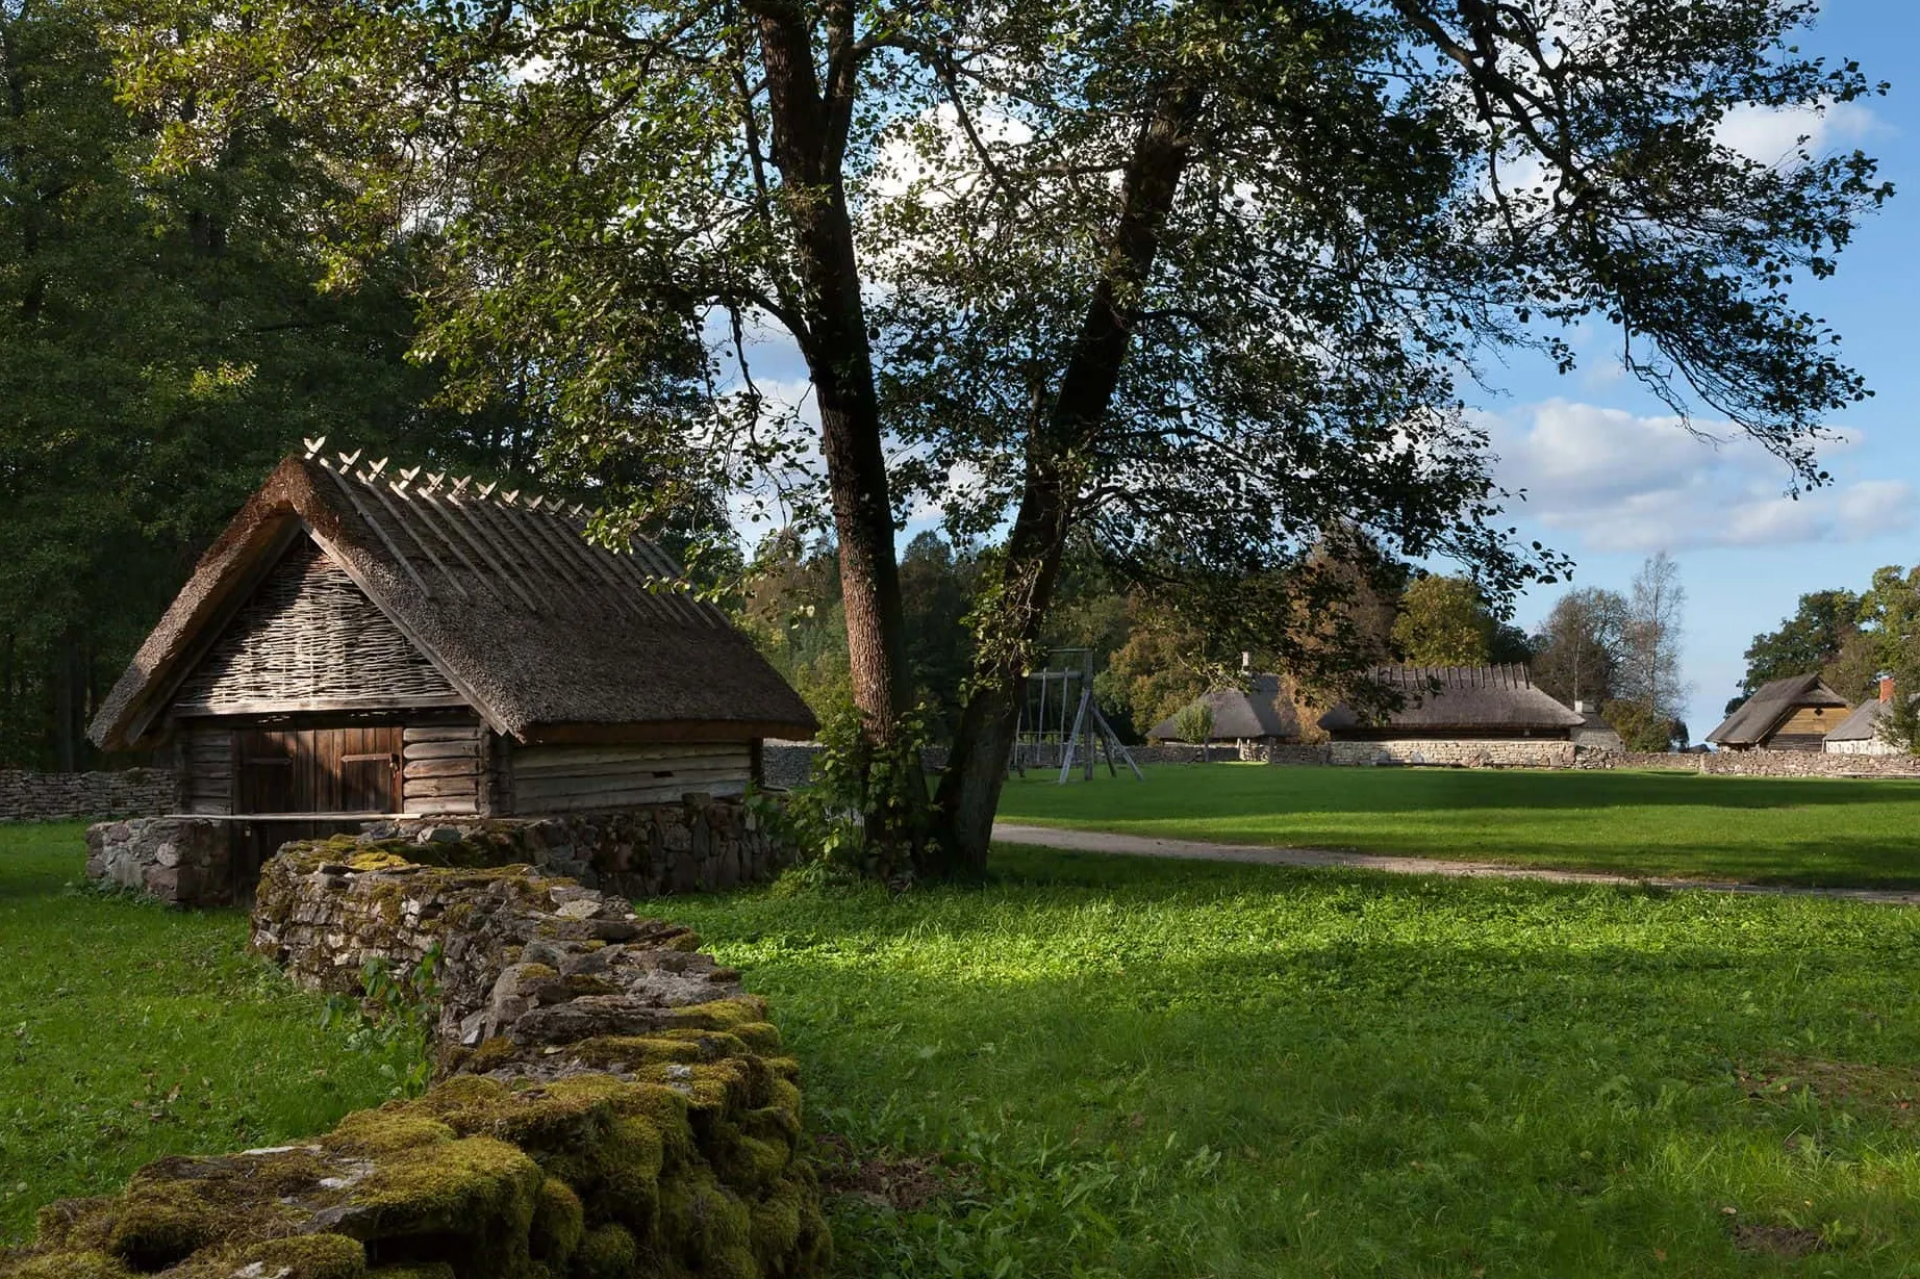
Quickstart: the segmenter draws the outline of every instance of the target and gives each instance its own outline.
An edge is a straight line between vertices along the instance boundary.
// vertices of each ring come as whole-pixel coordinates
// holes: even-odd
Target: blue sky
[[[1562,379],[1552,368],[1515,365],[1501,381],[1506,396],[1474,396],[1477,407],[1491,415],[1505,481],[1532,489],[1531,499],[1511,509],[1523,531],[1577,557],[1575,584],[1625,589],[1645,555],[1664,548],[1677,559],[1688,594],[1682,667],[1693,689],[1687,721],[1696,740],[1715,726],[1744,671],[1743,651],[1756,633],[1774,628],[1805,592],[1827,587],[1863,588],[1877,566],[1920,562],[1914,504],[1920,492],[1920,437],[1911,424],[1920,382],[1915,303],[1920,293],[1920,9],[1910,0],[1827,0],[1821,21],[1800,45],[1812,55],[1859,60],[1870,79],[1892,83],[1888,95],[1838,109],[1810,128],[1800,121],[1748,120],[1746,144],[1760,148],[1815,130],[1825,150],[1864,149],[1882,161],[1882,176],[1896,185],[1896,198],[1864,226],[1833,279],[1805,288],[1797,300],[1844,335],[1844,356],[1865,375],[1876,397],[1831,421],[1851,438],[1824,456],[1836,483],[1794,504],[1778,500],[1788,481],[1784,468],[1750,446],[1701,444],[1668,421],[1661,406],[1629,380],[1609,376],[1604,340],[1596,333],[1585,367]],[[1547,587],[1522,598],[1516,620],[1532,629],[1563,588]]]
[[[1799,43],[1811,55],[1860,61],[1871,80],[1891,82],[1889,95],[1838,107],[1818,119],[1744,116],[1728,140],[1751,154],[1772,158],[1789,151],[1799,133],[1813,134],[1815,151],[1866,149],[1901,193],[1863,227],[1834,279],[1807,286],[1797,300],[1843,335],[1845,357],[1864,373],[1877,396],[1829,423],[1848,437],[1823,456],[1835,483],[1795,502],[1784,499],[1790,477],[1782,464],[1735,438],[1716,446],[1682,430],[1660,403],[1618,372],[1605,332],[1578,334],[1583,367],[1564,377],[1543,360],[1522,357],[1484,371],[1496,391],[1470,391],[1467,401],[1492,432],[1503,485],[1530,495],[1509,510],[1524,540],[1538,539],[1576,558],[1573,585],[1626,590],[1644,557],[1662,549],[1676,557],[1688,595],[1682,675],[1692,688],[1686,719],[1696,741],[1715,726],[1744,672],[1743,652],[1755,634],[1776,627],[1804,592],[1831,587],[1863,588],[1879,565],[1920,561],[1914,503],[1920,492],[1920,436],[1908,426],[1920,379],[1913,310],[1920,291],[1920,64],[1920,8],[1911,0],[1827,0],[1820,23]],[[770,342],[755,353],[762,388],[791,403],[805,400],[805,371],[790,343]],[[1531,631],[1567,586],[1539,587],[1519,600],[1516,621]],[[916,518],[908,534],[935,522]]]

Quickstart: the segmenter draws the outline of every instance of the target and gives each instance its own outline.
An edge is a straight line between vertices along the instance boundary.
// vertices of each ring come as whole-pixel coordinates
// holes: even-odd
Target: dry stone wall
[[[1415,765],[1478,768],[1571,768],[1575,763],[1575,747],[1570,741],[1510,739],[1490,740],[1441,740],[1409,739],[1374,741],[1338,741],[1330,744],[1330,762],[1336,765]]]
[[[206,819],[163,817],[96,823],[86,833],[89,852],[85,873],[90,881],[140,892],[173,904],[192,906],[232,905],[235,889],[228,832],[223,825]]]
[[[173,1279],[646,1279],[699,1275],[736,1279],[802,1279],[822,1273],[831,1249],[811,1168],[801,1154],[801,1092],[765,1008],[684,929],[637,917],[623,900],[523,867],[484,867],[492,848],[463,840],[403,841],[342,838],[287,847],[262,874],[251,944],[313,989],[356,992],[367,959],[410,966],[432,951],[441,957],[436,1083],[423,1097],[348,1116],[332,1133],[297,1145],[217,1157],[165,1159],[140,1171],[123,1197],[62,1201],[42,1211],[37,1243],[0,1259],[0,1279],[124,1279],[157,1272]]]
[[[0,770],[0,821],[35,821],[166,814],[180,809],[178,776],[169,769],[135,768],[126,770],[73,773],[48,773],[18,770]]]

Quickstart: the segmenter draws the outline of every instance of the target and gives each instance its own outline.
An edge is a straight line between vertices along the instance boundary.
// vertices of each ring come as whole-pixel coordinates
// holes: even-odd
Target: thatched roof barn
[[[1585,718],[1534,686],[1525,666],[1427,667],[1397,665],[1375,669],[1370,678],[1400,700],[1400,708],[1370,716],[1343,702],[1320,718],[1319,724],[1336,742],[1420,738],[1470,739],[1531,738],[1566,739],[1585,726]]]
[[[1208,740],[1214,742],[1262,741],[1269,742],[1297,742],[1301,735],[1298,715],[1277,674],[1260,674],[1252,677],[1245,690],[1237,687],[1213,692],[1200,699],[1212,710],[1212,730]],[[1185,740],[1176,722],[1178,715],[1168,717],[1148,730],[1146,737],[1152,742],[1179,742]]]
[[[1707,741],[1728,750],[1769,749],[1778,750],[1823,751],[1826,737],[1851,713],[1851,704],[1816,673],[1779,679],[1764,685],[1705,737]]]
[[[309,456],[284,460],[208,551],[99,711],[91,734],[104,748],[172,751],[180,768],[189,812],[252,818],[308,818],[307,827],[364,814],[525,814],[597,809],[674,799],[685,793],[739,794],[755,771],[762,738],[810,736],[817,724],[801,699],[714,607],[663,588],[679,569],[645,540],[621,554],[588,543],[579,510],[429,476]]]

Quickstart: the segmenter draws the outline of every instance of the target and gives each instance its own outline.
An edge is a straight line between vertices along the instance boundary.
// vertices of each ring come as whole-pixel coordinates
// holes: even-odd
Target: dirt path
[[[1537,881],[1553,883],[1640,886],[1768,896],[1820,897],[1903,906],[1920,906],[1920,891],[1801,887],[1666,877],[1640,877],[1619,874],[1522,867],[1492,863],[1304,848],[1283,848],[1164,839],[1109,832],[995,822],[992,839],[1000,842],[1031,845],[1070,851],[1309,868],[1356,869],[1400,874]]]

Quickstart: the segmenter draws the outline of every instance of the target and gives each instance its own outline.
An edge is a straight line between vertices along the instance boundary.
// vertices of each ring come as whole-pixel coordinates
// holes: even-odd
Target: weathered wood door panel
[[[243,729],[235,733],[236,812],[243,814],[325,813],[329,814],[388,813],[400,811],[400,756],[403,732],[398,725],[311,729]]]

